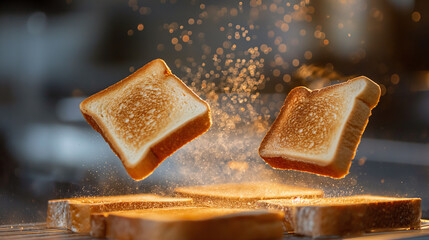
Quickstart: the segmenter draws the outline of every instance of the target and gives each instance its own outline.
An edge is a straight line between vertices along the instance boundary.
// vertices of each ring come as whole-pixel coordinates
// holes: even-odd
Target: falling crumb
[[[293,59],[292,64],[294,67],[298,67],[300,63],[298,59]]]
[[[138,31],[142,31],[144,29],[144,25],[143,24],[139,24],[137,27]]]
[[[312,59],[312,52],[310,51],[305,51],[304,56],[305,59],[308,60]]]
[[[359,166],[363,166],[365,163],[367,159],[366,157],[363,157],[358,160],[358,164]]]
[[[158,52],[159,51],[163,51],[164,49],[164,44],[158,44],[157,47]]]
[[[228,167],[233,170],[239,171],[240,172],[244,172],[249,168],[249,164],[247,162],[243,161],[229,161],[228,163]]]
[[[182,38],[182,41],[186,43],[187,41],[188,43],[190,39],[188,35],[184,35]]]
[[[398,74],[392,74],[391,76],[391,80],[392,84],[396,85],[397,84],[399,83],[400,79],[400,78]]]

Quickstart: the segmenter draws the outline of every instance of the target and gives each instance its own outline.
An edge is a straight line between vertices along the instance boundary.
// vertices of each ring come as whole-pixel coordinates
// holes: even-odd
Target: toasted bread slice
[[[185,206],[192,204],[192,199],[186,198],[178,198],[166,197],[150,194],[139,194],[135,195],[108,196],[96,197],[91,197],[67,199],[51,200],[48,202],[47,221],[47,226],[51,228],[66,228],[75,232],[88,233],[90,230],[90,217],[91,213],[107,212],[114,211],[136,209],[158,208],[162,207]]]
[[[287,230],[299,234],[316,237],[321,236],[339,236],[360,234],[370,230],[379,229],[406,228],[417,228],[420,226],[421,210],[421,199],[417,198],[398,198],[363,195],[357,195],[357,196],[330,198],[304,199],[300,198],[294,199],[282,199],[262,200],[258,202],[258,205],[263,208],[284,210],[285,216],[284,222]]]
[[[107,218],[107,237],[111,239],[170,240],[178,240],[182,239],[191,240],[204,239],[208,240],[215,239],[231,240],[264,239],[282,239],[283,232],[282,225],[283,214],[279,211],[264,211],[244,209],[202,208],[197,208],[171,208],[124,212],[111,214]]]
[[[166,158],[188,142],[207,131],[211,125],[210,109],[208,104],[201,99],[178,78],[173,74],[163,60],[158,59],[149,63],[128,77],[104,90],[89,97],[80,104],[81,111],[85,118],[92,127],[102,135],[111,148],[121,160],[129,175],[136,180],[140,180],[150,175],[159,164]]]
[[[90,234],[92,237],[101,238],[105,238],[106,236],[106,224],[107,218],[110,214],[124,212],[122,211],[115,211],[113,212],[109,212],[95,213],[91,214],[90,219]],[[135,210],[128,210],[131,211],[137,211]]]
[[[312,91],[304,87],[296,87],[289,93],[277,118],[264,138],[259,149],[260,156],[273,168],[299,170],[327,176],[334,178],[342,178],[347,174],[364,130],[367,124],[371,111],[378,103],[380,96],[380,87],[368,78],[361,76],[348,81],[318,90]]]
[[[323,191],[318,189],[312,189],[275,183],[265,182],[249,182],[247,183],[236,183],[213,185],[182,187],[176,188],[175,192],[177,196],[192,198],[196,204],[203,206],[216,207],[243,208],[241,207],[256,207],[256,201],[265,199],[290,198],[301,197],[306,198],[323,197]]]

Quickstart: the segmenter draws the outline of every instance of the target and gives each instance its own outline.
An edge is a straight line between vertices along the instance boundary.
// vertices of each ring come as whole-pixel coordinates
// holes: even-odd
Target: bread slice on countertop
[[[88,233],[90,230],[90,214],[95,213],[117,211],[121,210],[140,209],[155,208],[181,206],[187,206],[192,204],[192,199],[188,198],[180,198],[166,197],[150,194],[138,194],[134,195],[105,196],[97,197],[89,197],[65,199],[51,200],[48,203],[47,218],[47,226],[50,228],[66,228],[75,232]]]
[[[336,178],[341,178],[348,174],[349,169],[364,130],[368,122],[371,111],[378,103],[381,91],[379,86],[367,77],[361,76],[339,84],[312,91],[304,87],[294,88],[288,95],[278,116],[261,143],[259,150],[260,155],[271,167],[279,169],[291,169],[309,172]]]
[[[300,234],[314,237],[325,236],[340,236],[360,234],[374,229],[413,228],[419,228],[421,215],[421,198],[402,198],[386,197],[366,195],[358,195],[346,197],[328,198],[302,199],[304,198],[262,200],[258,202],[258,206],[262,208],[283,210],[285,214],[284,224],[287,230]]]
[[[233,183],[213,185],[179,187],[174,190],[177,196],[184,197],[188,197],[193,199],[195,204],[203,206],[220,207],[239,208],[243,207],[248,208],[256,207],[256,201],[266,199],[290,198],[301,197],[306,198],[323,197],[323,190],[307,188],[267,182],[248,182],[246,183]]]
[[[111,148],[121,160],[129,175],[137,181],[149,176],[162,161],[184,145],[208,130],[211,125],[210,109],[208,104],[200,98],[178,78],[173,74],[162,59],[152,61],[123,80],[85,99],[80,105],[81,112],[90,125],[102,135]]]
[[[113,239],[168,240],[198,240],[202,239],[209,240],[216,240],[220,239],[224,240],[277,239],[282,239],[283,233],[283,223],[282,225],[283,213],[280,211],[276,211],[241,209],[214,208],[200,208],[193,207],[189,208],[170,208],[146,210],[122,212],[110,214],[107,218],[106,230],[108,239]]]

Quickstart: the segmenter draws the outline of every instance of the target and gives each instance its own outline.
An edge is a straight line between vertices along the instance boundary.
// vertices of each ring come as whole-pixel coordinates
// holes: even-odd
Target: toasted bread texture
[[[47,221],[47,226],[51,228],[66,228],[75,232],[88,233],[90,230],[90,214],[95,213],[117,211],[121,210],[140,209],[181,206],[187,206],[192,204],[192,199],[188,198],[178,198],[166,197],[150,194],[138,194],[136,195],[104,196],[100,197],[91,197],[67,199],[51,200],[48,202]]]
[[[129,175],[137,181],[149,176],[162,161],[188,142],[207,131],[211,125],[210,109],[208,104],[200,98],[178,78],[173,74],[163,60],[157,59],[147,64],[125,79],[85,99],[80,105],[81,112],[90,125],[102,135],[111,148],[121,160]]]
[[[91,229],[90,230],[90,234],[92,237],[101,238],[105,238],[106,236],[106,224],[107,218],[111,213],[115,213],[120,211],[116,211],[114,212],[92,213],[90,217],[90,225]],[[136,211],[134,210],[129,210],[132,211]]]
[[[299,197],[306,198],[323,197],[323,191],[318,189],[314,189],[267,182],[249,182],[245,183],[234,183],[214,185],[195,186],[185,187],[180,187],[175,189],[176,195],[182,197],[188,197],[193,199],[195,204],[202,206],[215,207],[242,208],[243,207],[256,207],[256,201],[264,199],[271,199],[292,198]]]
[[[347,197],[307,199],[284,199],[262,200],[258,202],[258,205],[263,208],[283,210],[285,214],[284,224],[287,230],[300,234],[314,237],[325,236],[334,236],[357,235],[374,229],[411,228],[417,228],[420,226],[421,210],[421,199],[417,198],[399,198],[364,195],[358,195]]]
[[[291,169],[309,172],[336,178],[342,178],[347,174],[364,130],[368,122],[371,111],[378,103],[381,91],[379,86],[371,80],[363,76],[355,78],[343,83],[312,91],[304,87],[294,88],[288,95],[278,116],[261,143],[259,150],[260,155],[271,167],[279,169]]]
[[[193,208],[171,208],[124,212],[111,214],[107,218],[107,238],[112,239],[169,240],[179,240],[184,239],[191,240],[204,239],[208,240],[215,239],[231,240],[270,239],[282,239],[283,232],[282,225],[283,213],[279,211],[264,211],[245,209],[203,208],[191,207]]]

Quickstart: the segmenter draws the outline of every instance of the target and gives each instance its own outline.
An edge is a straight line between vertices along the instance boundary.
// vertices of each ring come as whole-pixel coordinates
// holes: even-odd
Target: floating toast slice
[[[323,197],[323,191],[318,189],[312,189],[267,182],[250,182],[248,183],[236,183],[213,185],[196,186],[186,187],[180,187],[175,189],[176,195],[182,197],[188,197],[193,199],[195,203],[202,206],[219,207],[239,208],[242,207],[256,207],[256,203],[258,200],[269,199],[302,197],[304,198]]]
[[[107,218],[107,238],[114,239],[167,240],[198,240],[203,239],[207,240],[216,239],[228,240],[267,239],[282,239],[283,233],[282,224],[283,214],[279,211],[275,211],[240,209],[208,208],[197,208],[170,208],[135,211],[116,213],[110,214]]]
[[[367,124],[371,111],[378,103],[380,96],[380,87],[368,78],[361,76],[348,81],[318,90],[312,91],[304,87],[296,87],[289,93],[277,118],[264,138],[259,149],[260,156],[273,168],[299,170],[337,178],[342,178],[347,174],[364,130]]]
[[[88,233],[90,230],[90,214],[95,213],[106,212],[123,210],[167,207],[192,205],[192,199],[186,198],[180,198],[164,197],[151,194],[138,194],[136,195],[106,196],[98,197],[91,197],[67,199],[51,200],[48,202],[47,221],[47,226],[51,228],[66,228],[76,232]]]
[[[398,198],[362,195],[357,196],[330,198],[304,199],[300,198],[294,199],[282,199],[262,200],[258,202],[259,207],[271,209],[283,210],[285,214],[284,224],[287,230],[300,234],[314,237],[325,236],[339,236],[360,234],[374,229],[411,228],[417,228],[420,226],[421,208],[421,199],[417,198]]]
[[[201,99],[178,78],[173,74],[163,60],[158,59],[149,63],[128,77],[108,88],[85,99],[80,105],[81,112],[90,125],[102,135],[111,148],[121,160],[129,175],[136,180],[140,180],[150,175],[163,160],[187,143],[208,130],[211,125],[210,110],[209,105]]]

